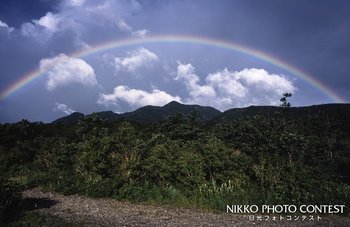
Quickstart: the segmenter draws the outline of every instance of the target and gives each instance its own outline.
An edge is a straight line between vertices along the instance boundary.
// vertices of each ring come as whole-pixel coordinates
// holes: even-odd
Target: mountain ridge
[[[54,123],[71,124],[78,123],[83,117],[88,116],[94,114],[101,118],[102,120],[107,121],[127,120],[142,123],[150,123],[160,121],[179,113],[185,116],[189,115],[191,112],[196,111],[197,113],[198,121],[205,122],[210,120],[222,113],[222,112],[210,106],[206,106],[183,104],[175,101],[171,101],[163,106],[157,106],[147,105],[139,108],[133,111],[120,114],[109,111],[96,112],[91,114],[85,115],[79,112],[75,112],[70,115],[59,118],[50,123],[56,124]]]
[[[211,122],[213,123],[227,121],[236,120],[248,117],[260,116],[267,117],[271,117],[282,109],[280,106],[252,106],[240,108],[233,108],[222,112],[212,107],[191,104],[184,104],[174,101],[173,101],[163,106],[157,106],[147,105],[130,112],[121,113],[121,114],[110,111],[95,112],[94,114],[101,118],[102,120],[111,122],[121,120],[126,120],[141,123],[151,123],[164,120],[178,113],[182,114],[184,117],[190,115],[192,111],[197,111],[197,120],[200,122]],[[288,117],[297,118],[308,118],[314,116],[327,114],[332,116],[336,116],[338,115],[350,119],[350,104],[338,104],[325,104],[297,107],[284,108],[284,112]],[[85,115],[79,112],[75,112],[70,115],[59,118],[50,123],[74,124],[78,123],[83,118],[92,114]]]

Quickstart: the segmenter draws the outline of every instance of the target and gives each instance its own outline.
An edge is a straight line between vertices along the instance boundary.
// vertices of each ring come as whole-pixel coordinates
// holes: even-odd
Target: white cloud
[[[73,114],[71,113],[76,112],[70,108],[65,104],[61,103],[55,103],[55,107],[54,107],[53,111],[56,111],[54,112],[59,111],[65,113],[66,115]]]
[[[114,59],[116,70],[121,70],[129,72],[133,72],[141,67],[145,66],[157,61],[158,59],[157,55],[149,50],[144,48],[139,48],[139,49],[129,52],[128,51],[127,57],[123,58],[116,58]]]
[[[118,27],[119,31],[126,32],[130,34],[135,36],[146,35],[149,31],[146,29],[135,30],[130,24],[128,24],[126,20],[135,12],[139,11],[141,7],[140,3],[134,0],[132,1],[123,1],[107,0],[100,4],[85,4],[88,5],[80,10],[84,11],[89,18],[95,18],[94,23],[100,23],[104,25],[108,25],[114,27]]]
[[[8,25],[0,20],[0,27],[8,27]]]
[[[209,74],[207,78],[206,77],[206,82],[211,85],[210,86],[218,88],[223,92],[233,96],[235,96],[239,98],[242,98],[246,96],[248,92],[248,89],[244,86],[241,83],[238,79],[236,74],[229,71],[225,68],[224,70],[213,74]]]
[[[146,29],[143,29],[139,30],[132,32],[132,35],[136,37],[141,37],[141,38],[146,36],[146,35],[150,33],[150,31]]]
[[[230,103],[240,105],[238,106],[251,105],[277,105],[282,94],[286,92],[290,92],[293,93],[296,89],[292,82],[282,75],[272,74],[263,69],[258,69],[253,68],[245,70],[232,72],[226,69],[213,74],[209,74],[206,80],[207,83],[218,91],[220,91],[219,95],[233,98]]]
[[[22,35],[25,36],[30,36],[34,37],[39,36],[39,33],[36,28],[32,23],[24,23],[23,25],[22,23],[20,30]]]
[[[190,94],[191,98],[191,102],[198,103],[202,103],[209,98],[210,99],[212,99],[217,96],[215,90],[211,87],[207,85],[199,85],[200,78],[195,74],[195,68],[190,64],[184,64],[178,63],[177,76],[175,79],[178,80],[183,81]]]
[[[56,32],[58,29],[58,25],[60,21],[61,20],[59,16],[54,14],[50,12],[49,12],[44,16],[42,17],[38,20],[33,20],[34,24],[40,25],[46,29],[51,32]]]
[[[292,82],[282,75],[272,74],[263,69],[255,69],[255,68],[232,72],[225,68],[224,70],[211,74],[206,77],[204,86],[199,84],[200,78],[195,73],[195,68],[190,64],[184,64],[178,63],[178,67],[176,80],[182,81],[185,85],[189,93],[189,98],[185,101],[191,103],[196,103],[204,105],[210,105],[222,110],[228,109],[234,107],[239,107],[251,105],[276,105],[279,103],[279,99],[284,92],[294,92],[296,89]]]
[[[132,32],[132,30],[133,30],[131,26],[129,25],[123,20],[119,18],[118,18],[116,23],[118,28],[122,31]]]
[[[101,94],[97,102],[98,104],[108,106],[116,105],[120,101],[128,103],[131,107],[139,107],[147,105],[153,105],[160,106],[168,103],[173,100],[181,102],[181,98],[178,96],[173,96],[163,91],[156,89],[152,90],[152,92],[148,92],[143,90],[131,89],[126,86],[116,86],[112,94]]]
[[[7,23],[4,22],[0,20],[0,28],[4,28],[8,31],[11,32],[15,29],[13,28],[8,26]]]
[[[85,0],[67,0],[67,3],[68,5],[77,7],[78,6],[82,6],[85,2]]]
[[[245,69],[237,73],[237,79],[239,79],[243,81],[249,86],[253,86],[257,89],[260,89],[266,91],[275,91],[275,93],[280,94],[281,94],[287,91],[289,92],[293,92],[294,88],[293,84],[282,75],[273,74],[269,74],[266,70],[262,69],[257,69],[254,68],[250,69]]]
[[[65,41],[69,40],[74,43],[66,43],[75,45],[75,40],[79,40],[77,48],[80,48],[80,43],[86,43],[92,39],[102,41],[98,38],[104,38],[104,40],[119,38],[125,38],[125,35],[130,36],[142,37],[148,34],[149,30],[142,28],[135,28],[128,23],[129,18],[133,16],[135,12],[140,11],[141,5],[136,1],[121,1],[109,0],[99,1],[77,0],[64,0],[59,4],[58,4],[54,12],[48,12],[40,18],[36,18],[21,25],[20,31],[22,35],[32,38],[42,45],[49,42],[52,39],[56,39],[59,37],[69,37]]]
[[[63,27],[68,25],[68,19],[66,19],[59,14],[54,14],[50,12],[47,12],[46,15],[37,20],[33,18],[32,22],[23,23],[21,26],[20,31],[23,36],[31,37],[39,43],[44,44],[42,43],[47,43],[48,40],[52,37],[54,33],[63,31]],[[65,25],[60,27],[61,23],[63,25]]]
[[[61,54],[53,58],[48,58],[40,60],[40,71],[48,76],[47,77],[46,86],[48,90],[52,91],[58,87],[73,83],[76,83],[84,85],[92,86],[97,84],[96,76],[92,67],[82,59],[74,58],[69,57],[63,54]]]
[[[177,76],[175,79],[178,80],[183,79],[189,87],[190,87],[198,83],[199,82],[199,78],[195,73],[195,69],[190,63],[188,64],[182,64],[179,62],[178,61]]]

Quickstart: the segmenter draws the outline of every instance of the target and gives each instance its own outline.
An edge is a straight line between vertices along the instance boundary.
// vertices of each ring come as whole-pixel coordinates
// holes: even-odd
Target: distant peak
[[[176,101],[172,101],[170,102],[164,106],[173,105],[182,105],[182,104]]]
[[[69,115],[73,116],[84,116],[84,114],[79,112],[74,112]]]

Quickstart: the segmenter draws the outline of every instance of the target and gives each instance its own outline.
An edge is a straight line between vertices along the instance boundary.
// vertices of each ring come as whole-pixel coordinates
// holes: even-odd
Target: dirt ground
[[[85,226],[350,226],[350,218],[336,216],[324,217],[321,216],[321,220],[316,220],[312,221],[308,220],[299,220],[295,221],[281,220],[277,216],[276,220],[272,220],[272,215],[267,221],[263,215],[261,220],[256,220],[257,216],[254,216],[255,220],[251,220],[253,216],[222,213],[217,214],[190,209],[180,208],[175,208],[164,206],[155,206],[122,202],[111,199],[98,199],[75,195],[67,196],[53,192],[44,192],[38,188],[34,188],[23,192],[23,196],[28,208],[34,212],[56,216],[69,222],[76,223],[81,223]]]

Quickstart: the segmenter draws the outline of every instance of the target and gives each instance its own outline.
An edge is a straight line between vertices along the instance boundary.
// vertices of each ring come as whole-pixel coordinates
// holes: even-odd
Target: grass
[[[8,227],[18,227],[27,226],[29,227],[34,226],[32,227],[40,226],[61,227],[63,226],[68,227],[79,227],[83,226],[83,223],[73,222],[69,222],[59,217],[47,214],[44,215],[34,211],[26,211],[21,214],[14,220],[10,223],[8,223]]]

